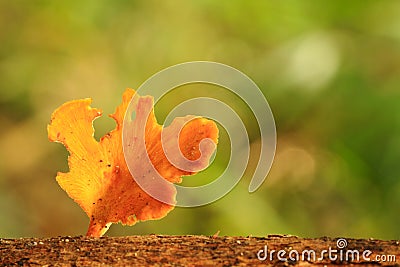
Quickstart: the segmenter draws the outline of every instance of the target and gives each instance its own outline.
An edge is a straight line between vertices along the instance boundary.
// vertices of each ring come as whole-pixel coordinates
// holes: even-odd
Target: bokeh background
[[[162,220],[142,222],[132,227],[112,226],[107,235],[160,234],[198,234],[211,235],[220,230],[220,235],[265,235],[274,233],[299,235],[304,237],[331,236],[367,237],[390,239],[400,238],[400,19],[400,1],[235,1],[228,0],[178,1],[74,1],[12,1],[0,0],[0,237],[78,235],[86,233],[88,218],[57,184],[55,180],[56,171],[67,171],[67,153],[62,145],[48,142],[46,128],[53,110],[66,101],[89,97],[94,99],[92,106],[102,108],[105,114],[113,113],[126,87],[136,88],[153,74],[174,64],[196,60],[216,61],[230,65],[244,72],[257,83],[268,100],[276,120],[278,141],[275,161],[267,180],[255,194],[248,194],[247,189],[254,163],[254,148],[248,174],[231,193],[219,201],[200,208],[177,208]],[[216,88],[189,87],[186,91],[165,97],[155,112],[161,121],[170,108],[194,94],[215,94],[224,97],[224,91]],[[227,100],[241,113],[251,134],[252,148],[259,142],[254,121],[240,101],[226,95]],[[113,120],[104,116],[95,121],[97,139],[114,127]],[[210,170],[191,181],[219,173],[226,157],[218,155]],[[222,136],[219,153],[227,152],[226,136]]]

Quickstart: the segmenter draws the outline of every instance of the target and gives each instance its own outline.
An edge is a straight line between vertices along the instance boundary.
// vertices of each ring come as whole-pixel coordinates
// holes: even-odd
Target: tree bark
[[[368,266],[383,265],[400,266],[400,248],[399,241],[387,241],[368,239],[362,239],[314,238],[301,238],[293,236],[271,235],[263,237],[174,236],[152,235],[144,236],[110,237],[95,238],[77,237],[0,239],[0,266],[127,266],[131,265],[144,266],[152,265],[159,266],[274,266],[344,265],[353,266],[357,265]],[[357,261],[357,251],[359,256]]]

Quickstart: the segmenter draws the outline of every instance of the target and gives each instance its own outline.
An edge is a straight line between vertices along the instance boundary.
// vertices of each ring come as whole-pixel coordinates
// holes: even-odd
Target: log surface
[[[342,249],[338,249],[337,238],[301,238],[293,236],[271,235],[267,237],[170,236],[156,235],[147,235],[145,236],[110,237],[97,238],[75,237],[0,239],[0,266],[133,266],[257,266],[308,266],[313,265],[328,266],[332,265],[363,266],[400,266],[400,248],[399,241],[388,241],[368,239],[346,239],[347,245]],[[302,259],[302,253],[306,250],[313,250],[317,253],[314,259],[312,253],[309,259],[307,251]],[[359,260],[351,256],[355,249],[359,252]],[[365,260],[362,253],[368,250],[372,252]],[[285,260],[278,259],[278,250],[286,251],[280,253]],[[293,259],[297,257],[294,251],[298,251],[299,257],[293,260],[289,258],[289,252]],[[330,247],[332,251],[330,258],[328,252]],[[323,249],[328,251],[321,256]],[[264,260],[265,254],[267,248],[267,256]],[[381,261],[376,261],[377,255]],[[348,256],[346,261],[346,252]]]

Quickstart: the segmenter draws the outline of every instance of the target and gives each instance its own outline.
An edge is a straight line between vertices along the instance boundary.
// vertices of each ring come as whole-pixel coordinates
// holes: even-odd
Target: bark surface
[[[346,239],[339,245],[338,238],[301,238],[293,236],[271,235],[263,237],[172,236],[154,235],[140,236],[89,238],[80,236],[76,237],[0,239],[0,266],[133,266],[273,266],[308,266],[312,265],[327,266],[336,265],[359,266],[400,266],[400,248],[399,241],[388,241],[368,239]],[[285,260],[278,260],[278,253]],[[310,249],[316,252],[315,259]],[[360,253],[357,261],[357,255],[356,250]],[[339,250],[338,246],[345,246]],[[327,250],[321,257],[323,250]],[[298,252],[298,257],[296,260],[296,252]],[[362,256],[367,255],[368,260]],[[328,254],[331,247],[331,255]]]

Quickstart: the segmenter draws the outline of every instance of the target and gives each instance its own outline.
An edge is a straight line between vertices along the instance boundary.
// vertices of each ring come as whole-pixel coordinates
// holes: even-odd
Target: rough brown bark
[[[330,259],[328,254],[324,254],[323,259],[319,259],[322,250],[337,249],[337,238],[329,238],[325,237],[316,239],[300,238],[293,236],[270,235],[266,237],[218,237],[196,236],[175,236],[148,235],[144,236],[112,237],[93,238],[81,237],[62,237],[41,239],[37,238],[7,239],[0,239],[0,266],[127,266],[132,265],[143,266],[147,265],[164,266],[255,266],[260,265],[264,266],[273,265],[279,266],[336,265],[361,265],[365,266],[380,265],[400,266],[400,248],[399,241],[387,241],[368,239],[346,239],[348,245],[336,253],[332,252],[332,258],[336,255],[337,259]],[[295,250],[299,252],[299,260],[293,260],[280,261],[277,257],[277,251],[282,249],[286,251],[285,257],[288,258],[288,252]],[[313,249],[316,253],[316,260],[308,259],[302,260],[302,251]],[[349,253],[349,261],[345,261],[345,253],[350,250],[358,250],[360,254],[360,260],[352,259]],[[377,262],[373,261],[376,255],[394,256],[396,261]],[[258,251],[264,249],[267,245],[268,258],[264,261],[260,261],[257,256]],[[362,253],[367,250],[371,250],[370,261],[363,259]],[[272,250],[276,251],[272,256],[272,261],[269,257]],[[340,251],[343,251],[343,260],[340,260]],[[262,258],[264,253],[259,253]]]

